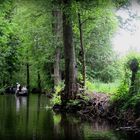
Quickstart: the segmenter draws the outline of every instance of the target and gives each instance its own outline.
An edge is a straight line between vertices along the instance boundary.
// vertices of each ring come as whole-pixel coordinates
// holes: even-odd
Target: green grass
[[[88,92],[95,92],[93,91],[98,92],[100,92],[110,94],[116,93],[119,85],[119,81],[117,81],[113,83],[103,83],[99,81],[89,82],[91,81],[86,81],[86,88]]]

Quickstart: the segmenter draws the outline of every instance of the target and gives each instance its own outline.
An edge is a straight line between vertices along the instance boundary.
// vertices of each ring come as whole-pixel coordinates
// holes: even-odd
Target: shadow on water
[[[106,121],[105,120],[97,119],[92,122],[84,121],[74,115],[66,114],[58,114],[54,113],[50,107],[51,105],[49,99],[44,95],[31,95],[28,97],[16,97],[12,95],[3,95],[5,96],[0,96],[0,140],[55,140],[71,140],[75,139],[80,140],[134,140],[139,139],[134,136],[130,135],[130,136],[113,131],[113,127]]]

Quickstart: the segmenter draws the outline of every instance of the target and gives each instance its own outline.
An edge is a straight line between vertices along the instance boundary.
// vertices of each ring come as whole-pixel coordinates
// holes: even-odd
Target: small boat
[[[16,96],[28,96],[28,92],[20,91],[16,93]]]
[[[23,86],[22,88],[16,91],[16,96],[28,96],[28,89],[27,88]]]

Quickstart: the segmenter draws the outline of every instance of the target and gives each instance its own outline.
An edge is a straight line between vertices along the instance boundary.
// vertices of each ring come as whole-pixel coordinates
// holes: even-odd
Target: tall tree
[[[87,78],[92,79],[96,79],[101,80],[105,82],[112,81],[116,75],[115,73],[116,69],[114,61],[115,56],[112,49],[111,42],[111,38],[116,28],[117,19],[115,18],[113,3],[111,2],[109,3],[104,1],[104,2],[96,0],[93,3],[89,3],[92,5],[87,4],[83,5],[85,4],[81,2],[79,7],[77,11],[78,14],[80,10],[80,18],[82,19],[80,24],[77,24],[77,29],[75,29],[76,36],[79,40],[78,36],[80,35],[81,40],[76,42],[80,42],[77,46],[77,47],[80,52],[79,59],[78,58],[79,66],[82,74],[83,76],[84,69],[83,65],[84,59],[82,59],[84,54],[81,50],[82,50],[80,46],[79,48],[78,45],[81,46],[81,43],[83,47],[83,40],[84,42],[84,52],[85,50],[86,74]],[[79,30],[81,30],[79,35]],[[84,34],[83,38],[82,34]]]
[[[77,87],[76,78],[77,80],[76,69],[75,52],[75,50],[73,44],[73,35],[72,26],[71,9],[70,11],[72,2],[71,0],[63,0],[63,7],[64,5],[63,14],[63,37],[64,49],[65,65],[65,87],[64,91],[65,91],[63,96],[62,97],[62,103],[66,103],[64,102],[70,99],[74,99],[76,97]]]
[[[54,52],[55,48],[53,48],[52,27],[51,14],[51,7],[49,12],[48,7],[50,6],[50,2],[46,4],[46,0],[29,0],[31,1],[25,0],[21,1],[15,0],[15,4],[16,10],[14,17],[14,22],[17,26],[15,32],[17,32],[18,36],[20,39],[19,49],[20,55],[19,54],[20,66],[20,71],[18,71],[17,76],[21,83],[27,83],[27,82],[26,78],[28,74],[27,71],[27,63],[29,64],[30,74],[30,87],[36,87],[40,88],[40,83],[42,88],[49,88],[49,86],[51,78],[50,75],[46,72],[51,68],[45,67],[46,64],[54,62],[53,61],[54,56]],[[38,76],[38,71],[39,73],[40,76]]]
[[[82,77],[83,75],[82,84],[84,85],[82,85],[85,90],[86,75],[86,69],[85,56],[85,52],[83,42],[83,34],[82,27],[81,16],[79,12],[78,14],[79,27],[80,37],[80,45],[81,49],[80,53],[82,66]]]
[[[62,37],[62,13],[58,6],[55,5],[53,8],[52,13],[53,19],[52,23],[53,21],[52,27],[54,39],[55,44],[54,44],[56,49],[55,50],[54,65],[54,86],[56,86],[60,83],[61,79],[60,70],[60,57],[61,53]]]

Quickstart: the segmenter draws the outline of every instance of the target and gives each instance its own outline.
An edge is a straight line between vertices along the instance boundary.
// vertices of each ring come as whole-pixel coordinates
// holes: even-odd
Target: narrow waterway
[[[93,122],[84,121],[77,117],[72,115],[64,114],[57,114],[52,111],[49,99],[44,95],[39,96],[37,95],[31,95],[28,97],[16,97],[13,95],[1,95],[0,98],[0,140],[66,140],[101,140],[133,140],[137,139],[130,136],[129,137],[124,134],[121,134],[113,130],[113,128],[108,122],[101,120],[98,119]]]

